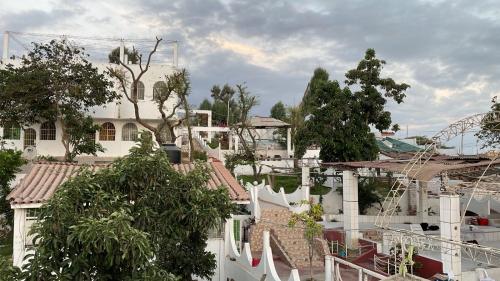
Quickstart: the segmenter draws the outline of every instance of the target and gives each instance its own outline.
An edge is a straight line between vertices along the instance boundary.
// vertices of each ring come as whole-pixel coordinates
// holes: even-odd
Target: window
[[[166,85],[165,82],[161,81],[158,81],[154,84],[153,89],[153,98],[154,100],[158,99],[161,94],[164,94],[166,89]]]
[[[3,133],[3,138],[9,140],[20,140],[21,136],[21,129],[20,127],[16,125],[11,123],[7,123],[4,128]]]
[[[56,127],[54,123],[55,122],[44,122],[43,124],[42,122],[40,133],[40,140],[55,140],[56,138]]]
[[[30,128],[24,130],[24,149],[31,146],[35,146],[36,142],[36,132],[34,129]]]
[[[122,129],[122,140],[125,141],[137,141],[138,137],[138,131],[137,126],[133,123],[128,123],[124,125]]]
[[[38,208],[30,208],[26,209],[26,219],[29,220],[37,220],[38,218],[39,212],[40,214],[40,209]]]
[[[144,100],[145,87],[143,83],[140,81],[138,81],[137,86],[137,92],[133,92],[133,86],[131,90],[132,94],[132,99],[137,98],[137,100]]]
[[[115,139],[115,128],[113,124],[109,122],[105,122],[101,127],[99,134],[99,140],[102,141],[114,141]]]

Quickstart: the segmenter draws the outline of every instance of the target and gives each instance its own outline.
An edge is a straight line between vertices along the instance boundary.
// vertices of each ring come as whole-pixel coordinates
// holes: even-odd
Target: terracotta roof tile
[[[44,162],[40,163],[35,163],[28,173],[6,198],[13,204],[44,203],[52,197],[58,187],[69,178],[79,174],[82,167],[86,166],[94,172],[107,166],[105,165],[82,165],[74,163],[54,162]],[[221,162],[207,162],[206,164],[211,171],[207,187],[211,189],[215,189],[222,185],[226,187],[232,201],[249,201],[249,196],[246,191],[237,181],[224,166]],[[184,174],[195,169],[195,164],[177,164],[173,166],[175,170]]]

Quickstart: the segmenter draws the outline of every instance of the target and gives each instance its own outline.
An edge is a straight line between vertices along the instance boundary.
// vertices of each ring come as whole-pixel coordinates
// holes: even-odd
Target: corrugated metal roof
[[[8,196],[7,199],[13,204],[43,203],[50,199],[60,185],[70,178],[79,174],[83,167],[87,167],[94,172],[106,167],[106,165],[80,165],[75,163],[53,162],[44,162],[42,163],[35,163],[29,172]],[[210,175],[211,177],[206,187],[213,189],[224,185],[228,190],[231,200],[236,201],[245,201],[249,200],[249,195],[245,190],[230,173],[221,162],[210,162],[206,164],[211,171]],[[184,174],[194,169],[194,164],[175,164],[174,169]]]

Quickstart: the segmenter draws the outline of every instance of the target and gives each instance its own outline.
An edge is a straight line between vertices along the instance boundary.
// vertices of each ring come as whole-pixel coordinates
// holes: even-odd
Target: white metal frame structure
[[[399,180],[395,181],[385,199],[375,221],[375,226],[391,232],[392,240],[395,243],[401,243],[401,239],[405,239],[408,243],[424,249],[434,249],[441,246],[441,242],[445,242],[451,245],[459,245],[462,249],[462,253],[474,260],[480,260],[485,263],[492,265],[498,265],[500,262],[500,249],[488,247],[467,243],[460,241],[453,241],[445,240],[439,237],[425,235],[402,229],[396,229],[390,226],[391,217],[393,216],[402,197],[407,188],[407,184],[411,181],[412,175],[416,175],[420,170],[429,161],[439,144],[445,143],[457,136],[462,135],[474,128],[491,122],[500,123],[500,112],[492,112],[478,114],[462,119],[450,125],[436,134],[432,139],[432,143],[428,145],[421,151],[417,153],[409,161],[401,173],[403,175]],[[476,183],[475,188],[481,180],[489,166],[488,166]]]

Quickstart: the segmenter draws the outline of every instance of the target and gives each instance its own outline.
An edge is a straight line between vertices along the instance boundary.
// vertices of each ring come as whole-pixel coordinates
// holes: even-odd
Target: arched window
[[[56,127],[54,123],[55,122],[46,122],[42,123],[40,131],[40,140],[56,140]]]
[[[133,85],[131,90],[132,92],[132,98],[137,98],[137,100],[144,100],[145,91],[145,87],[143,83],[140,81],[138,81],[137,86],[137,92],[134,92],[133,89]]]
[[[30,128],[24,130],[24,149],[31,146],[35,146],[36,144],[36,132],[34,129]]]
[[[163,95],[166,89],[166,85],[165,82],[161,81],[156,81],[153,87],[153,98],[154,100],[159,99],[157,98],[161,96],[162,93]]]
[[[116,130],[115,132],[115,127],[112,123],[108,122],[105,122],[107,123],[102,124],[99,134],[99,140],[102,141],[113,141],[115,140],[115,136]]]
[[[122,129],[122,140],[125,141],[137,141],[138,137],[138,131],[137,126],[133,123],[128,123],[124,125]]]
[[[6,123],[3,130],[3,138],[7,140],[20,140],[21,136],[21,130],[20,126],[16,125],[12,123]]]

